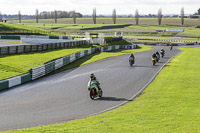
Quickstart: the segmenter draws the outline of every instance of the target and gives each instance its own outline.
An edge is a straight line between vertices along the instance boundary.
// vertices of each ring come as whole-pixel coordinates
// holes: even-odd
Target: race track
[[[152,66],[151,60],[151,56],[156,50],[160,51],[161,47],[157,47],[153,50],[134,54],[136,59],[134,66],[130,67],[128,63],[128,59],[129,55],[124,55],[122,56],[109,58],[60,73],[39,79],[35,81],[4,91],[0,93],[0,116],[1,120],[0,125],[0,131],[15,129],[27,128],[37,126],[65,122],[73,119],[82,118],[109,110],[131,100],[134,96],[148,84],[165,63],[169,61],[173,57],[182,52],[175,47],[171,52],[168,47],[164,47],[166,54],[164,58],[159,61],[156,66]],[[103,92],[103,97],[96,100],[91,100],[89,97],[89,92],[87,89],[87,84],[91,73],[94,73],[100,81]]]

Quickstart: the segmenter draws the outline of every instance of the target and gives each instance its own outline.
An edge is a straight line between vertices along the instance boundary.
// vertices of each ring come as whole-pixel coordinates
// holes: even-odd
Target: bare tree
[[[1,11],[0,13],[0,22],[3,22],[2,19],[3,21]]]
[[[116,10],[114,8],[112,16],[113,22],[115,25],[116,23]]]
[[[76,24],[76,13],[77,12],[73,11],[73,23]]]
[[[93,18],[93,23],[96,24],[96,8],[95,9],[94,7],[92,16]]]
[[[140,24],[139,23],[139,13],[137,8],[135,12],[135,17],[136,25]]]
[[[162,11],[161,7],[158,11],[158,24],[161,25],[162,19]]]
[[[18,13],[19,23],[21,23],[21,18],[22,20],[20,9]]]
[[[40,22],[39,21],[39,12],[37,8],[36,10],[36,23]]]
[[[54,18],[56,24],[57,22],[57,11],[55,9],[54,14]]]
[[[181,11],[181,24],[184,25],[184,8],[182,6]]]

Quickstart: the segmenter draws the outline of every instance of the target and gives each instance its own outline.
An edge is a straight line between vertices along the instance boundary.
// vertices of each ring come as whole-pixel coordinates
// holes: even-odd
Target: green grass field
[[[0,22],[0,33],[3,34],[13,34],[11,35],[15,34],[13,35],[26,34],[34,34],[41,35],[39,34],[44,35],[50,35],[55,36],[53,35],[59,36],[59,34],[53,33],[51,33],[40,28],[37,28],[32,26],[28,26],[24,24],[20,24],[4,23]]]
[[[18,55],[14,55],[0,56],[0,80],[5,79],[16,76],[22,74],[27,73],[30,69],[44,64],[44,63],[54,59],[69,55],[76,52],[84,50],[90,48],[88,47],[84,48],[79,48],[67,49],[48,51],[35,53],[31,53]]]
[[[6,31],[19,30],[39,30],[33,27],[29,27],[24,25],[18,24],[14,24],[4,23],[0,22],[0,30],[2,31]]]
[[[19,41],[13,40],[5,41],[7,40],[1,42],[9,43],[13,44],[11,43],[18,44],[24,44],[26,43]]]
[[[183,133],[190,132],[192,133],[200,131],[200,100],[199,96],[200,90],[199,84],[200,72],[197,67],[200,65],[200,48],[180,48],[184,51],[171,61],[159,74],[149,87],[138,97],[133,101],[126,104],[116,109],[97,115],[77,120],[73,120],[68,122],[57,124],[44,126],[40,126],[32,128],[11,131],[7,131],[7,133],[20,133],[24,132],[35,133],[91,133],[97,132],[95,133],[123,133],[121,132],[130,133],[145,133],[143,132],[152,133]]]
[[[142,25],[158,25],[158,19],[156,18],[139,18],[139,24]],[[163,18],[162,20],[162,24],[165,25],[181,25],[181,19],[179,18]],[[117,18],[117,24],[135,24],[135,18]],[[93,22],[92,18],[77,18],[77,24],[93,24]],[[112,18],[97,18],[97,24],[113,24],[113,22]],[[193,19],[185,18],[185,25],[187,25],[194,26],[199,25],[199,19]],[[73,19],[71,18],[59,18],[57,23],[62,24],[73,24]],[[40,18],[39,23],[54,23],[54,19],[41,19]],[[35,19],[31,19],[27,20],[22,20],[22,23],[34,23],[36,22]],[[17,23],[20,21],[16,20],[15,20],[11,22],[13,23]],[[10,22],[12,21],[7,21]]]
[[[72,19],[70,18],[60,18],[62,19],[58,19],[58,23],[56,24],[55,24],[53,19],[41,19],[39,23],[35,23],[35,19],[26,20],[22,20],[22,24],[19,24],[17,20],[11,22],[11,21],[7,23],[15,23],[13,24],[9,24],[1,23],[0,29],[9,31],[17,28],[33,30],[39,29],[42,31],[47,30],[45,31],[53,32],[50,34],[58,35],[62,34],[63,35],[84,36],[86,31],[87,32],[93,33],[97,33],[101,32],[106,34],[106,36],[113,36],[115,31],[120,31],[124,32],[124,35],[147,35],[147,36],[151,35],[178,36],[199,37],[200,37],[200,32],[199,28],[196,28],[196,26],[200,25],[200,20],[198,19],[193,19],[185,18],[185,23],[182,27],[180,18],[163,18],[162,21],[162,25],[158,27],[157,18],[140,18],[139,21],[139,25],[135,25],[135,19],[133,18],[118,18],[117,20],[117,24],[113,24],[111,18],[97,18],[97,24],[93,24],[91,18],[77,18],[77,24],[73,24]],[[185,29],[185,33],[166,33],[156,32],[155,33],[156,29],[161,29],[165,30],[171,28]],[[11,25],[12,27],[13,28],[9,28]],[[1,26],[2,25],[4,25],[4,27]],[[15,27],[14,29],[13,27],[14,25]]]
[[[63,33],[69,35],[84,35],[86,31],[87,32],[94,33],[102,32],[109,36],[110,35],[114,35],[115,30],[116,31],[120,31],[124,32],[124,35],[135,35],[139,34],[144,35],[155,35],[176,36],[183,36],[196,37],[200,37],[200,32],[199,28],[196,28],[196,26],[200,25],[200,23],[199,19],[188,19],[190,18],[185,19],[185,25],[180,25],[180,21],[181,22],[179,18],[163,18],[163,22],[161,26],[157,26],[157,18],[141,18],[140,20],[140,24],[136,26],[133,18],[119,18],[117,24],[112,24],[112,19],[110,18],[99,18],[96,20],[100,22],[102,21],[106,21],[106,23],[102,24],[103,23],[94,24],[90,23],[90,19],[88,18],[79,18],[80,22],[78,20],[77,24],[73,24],[70,22],[65,22],[72,19],[57,19],[60,20],[57,24],[54,23],[49,20],[41,20],[41,23],[38,24],[34,23],[34,20],[24,20],[22,24],[27,26],[32,27],[43,29],[60,33]],[[160,32],[156,32],[156,29],[161,29],[165,30],[170,28],[181,29],[185,29],[185,33],[170,33],[166,32],[164,33]]]

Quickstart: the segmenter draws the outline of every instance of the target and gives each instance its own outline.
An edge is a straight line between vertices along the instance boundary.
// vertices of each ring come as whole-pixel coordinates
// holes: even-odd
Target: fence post
[[[32,52],[32,44],[30,47],[30,52]]]
[[[18,52],[19,46],[16,46],[16,55]]]
[[[23,52],[24,53],[25,53],[26,45],[24,45]]]
[[[51,42],[51,51],[53,48],[53,44]]]
[[[39,45],[37,45],[37,53],[39,50]]]

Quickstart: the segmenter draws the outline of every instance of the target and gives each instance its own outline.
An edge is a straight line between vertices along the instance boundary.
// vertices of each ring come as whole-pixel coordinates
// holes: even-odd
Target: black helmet
[[[95,79],[95,75],[92,73],[90,76],[91,79]]]

